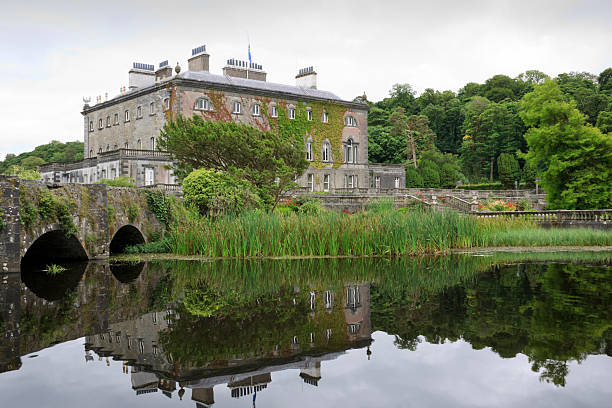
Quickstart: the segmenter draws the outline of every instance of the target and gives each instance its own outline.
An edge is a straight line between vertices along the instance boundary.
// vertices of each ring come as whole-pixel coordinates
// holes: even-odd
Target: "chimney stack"
[[[223,74],[229,77],[233,77],[240,78],[257,80],[266,82],[267,73],[263,69],[262,65],[255,63],[240,60],[236,59],[228,59],[226,65],[223,69]]]
[[[134,62],[133,67],[129,72],[129,87],[130,91],[140,88],[143,88],[155,84],[155,77],[154,66],[149,64],[138,63]]]
[[[195,72],[209,72],[209,55],[206,51],[206,47],[207,46],[203,45],[196,48],[192,49],[192,57],[188,59],[188,70]]]
[[[155,82],[159,82],[166,79],[166,78],[170,78],[172,75],[172,69],[169,65],[167,60],[165,61],[164,61],[159,64],[159,68],[155,71]]]
[[[294,78],[296,78],[296,85],[299,87],[304,88],[317,89],[317,84],[316,80],[317,74],[314,70],[312,66],[300,69],[298,75]]]

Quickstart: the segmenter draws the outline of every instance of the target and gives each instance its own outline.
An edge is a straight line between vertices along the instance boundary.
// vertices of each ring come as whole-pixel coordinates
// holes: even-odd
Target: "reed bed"
[[[446,212],[422,210],[407,211],[369,211],[352,215],[335,212],[325,212],[315,215],[286,215],[253,211],[235,216],[227,216],[216,220],[185,213],[173,227],[168,240],[169,251],[181,255],[196,255],[213,258],[299,257],[318,256],[389,256],[439,254],[447,253],[451,250],[490,247],[535,246],[603,246],[612,245],[612,232],[584,229],[540,229],[527,220],[492,218],[478,219],[451,211]]]

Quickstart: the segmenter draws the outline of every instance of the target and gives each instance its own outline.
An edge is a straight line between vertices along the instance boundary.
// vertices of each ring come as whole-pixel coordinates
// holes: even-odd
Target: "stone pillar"
[[[3,275],[14,272],[19,272],[20,258],[20,246],[21,230],[19,212],[19,179],[15,177],[0,176],[0,271]]]

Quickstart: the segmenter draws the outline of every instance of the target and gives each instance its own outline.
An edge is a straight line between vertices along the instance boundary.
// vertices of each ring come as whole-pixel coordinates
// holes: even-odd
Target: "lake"
[[[612,252],[563,252],[559,253],[481,253],[441,257],[224,261],[95,262],[67,265],[67,271],[53,276],[36,268],[2,276],[0,287],[0,406],[5,407],[201,407],[378,407],[517,407],[609,407],[612,396]]]

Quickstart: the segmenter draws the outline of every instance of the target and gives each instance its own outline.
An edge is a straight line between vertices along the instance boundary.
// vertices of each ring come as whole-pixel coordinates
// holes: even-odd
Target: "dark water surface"
[[[6,275],[0,283],[0,407],[253,407],[450,407],[494,406],[513,407],[609,407],[612,403],[612,253],[567,253],[563,254],[505,254],[414,259],[365,259],[237,262],[164,261],[126,264],[93,263],[76,265],[57,277],[33,269]]]

